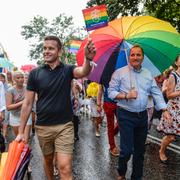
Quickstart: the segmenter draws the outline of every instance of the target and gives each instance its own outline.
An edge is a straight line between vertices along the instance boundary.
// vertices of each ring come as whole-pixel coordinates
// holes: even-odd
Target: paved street
[[[115,180],[117,176],[117,172],[116,172],[118,157],[113,157],[109,154],[106,130],[106,126],[105,121],[102,125],[101,132],[101,137],[99,138],[95,137],[92,122],[88,117],[84,116],[81,120],[79,135],[80,135],[80,140],[75,143],[73,167],[74,180]],[[144,176],[143,180],[180,180],[180,155],[169,150],[167,152],[169,159],[170,163],[168,165],[164,165],[160,163],[158,156],[159,145],[154,143],[150,143],[147,147],[145,156],[144,167]],[[44,172],[42,165],[42,158],[36,136],[32,140],[32,146],[33,152],[32,150],[33,157],[31,162],[32,168],[32,180],[45,180]],[[131,169],[129,166],[129,170],[126,175],[128,180],[130,176]],[[116,138],[117,142],[119,138],[118,135]],[[57,176],[55,179],[59,179]]]

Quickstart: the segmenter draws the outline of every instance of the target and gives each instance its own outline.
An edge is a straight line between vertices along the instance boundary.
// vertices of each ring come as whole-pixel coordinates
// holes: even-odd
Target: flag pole
[[[133,81],[131,72],[128,65],[129,63],[127,52],[127,48],[125,46],[123,42],[125,54],[126,59],[129,72],[130,84],[131,89],[134,89],[136,87],[134,86],[132,81]]]

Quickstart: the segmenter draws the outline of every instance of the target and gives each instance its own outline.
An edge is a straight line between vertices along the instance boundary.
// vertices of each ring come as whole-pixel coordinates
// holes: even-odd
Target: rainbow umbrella
[[[6,69],[11,70],[14,66],[8,59],[1,57],[0,58],[0,67],[4,68],[8,68]]]
[[[150,16],[136,16],[130,17],[123,17],[119,19],[109,22],[108,26],[93,31],[90,35],[97,49],[97,52],[94,60],[97,65],[92,71],[88,78],[93,81],[104,84],[108,83],[114,70],[127,65],[128,58],[128,54],[131,47],[135,44],[141,45],[143,49],[145,54],[144,59],[143,66],[149,69],[152,73],[154,77],[160,74],[171,65],[174,61],[177,55],[180,51],[180,37],[176,29],[172,27],[170,23],[161,20]],[[83,63],[84,59],[84,47],[87,41],[87,37],[83,42],[77,54],[77,62],[80,67]]]

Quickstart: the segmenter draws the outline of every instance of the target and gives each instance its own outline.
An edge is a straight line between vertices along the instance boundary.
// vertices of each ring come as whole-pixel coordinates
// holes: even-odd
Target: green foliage
[[[21,34],[25,40],[28,40],[31,48],[29,54],[30,59],[32,60],[36,60],[39,65],[43,62],[42,50],[43,52],[43,40],[45,36],[50,35],[54,35],[59,37],[60,38],[63,45],[63,53],[61,59],[64,63],[65,59],[69,59],[65,62],[67,63],[73,63],[73,65],[76,61],[75,57],[73,56],[67,51],[69,46],[72,39],[80,40],[84,38],[85,37],[85,33],[84,29],[76,28],[74,27],[73,18],[72,16],[68,17],[63,14],[60,14],[59,16],[55,18],[50,23],[46,18],[39,16],[39,15],[33,18],[28,25],[26,25],[22,26],[22,30]]]
[[[96,5],[106,4],[108,14],[109,18],[110,21],[115,19],[119,15],[124,16],[133,15],[131,16],[140,15],[139,5],[142,0],[92,0],[87,3],[87,7],[92,7]]]
[[[145,4],[144,5],[146,9],[146,13],[155,17],[169,22],[176,28],[179,33],[180,31],[180,0],[147,0]]]
[[[87,7],[92,7],[97,5],[106,4],[109,17],[109,21],[116,19],[118,15],[125,16],[132,15],[130,16],[141,15],[150,15],[155,17],[169,22],[176,28],[179,33],[180,31],[180,9],[179,11],[180,4],[180,0],[91,0],[87,3]]]

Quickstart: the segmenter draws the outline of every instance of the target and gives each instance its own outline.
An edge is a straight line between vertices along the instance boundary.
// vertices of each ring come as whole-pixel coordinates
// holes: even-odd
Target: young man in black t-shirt
[[[16,138],[17,141],[21,141],[24,140],[24,128],[28,118],[31,112],[35,95],[37,92],[36,114],[37,112],[36,130],[40,145],[43,153],[44,159],[44,167],[48,180],[53,180],[53,162],[54,152],[57,156],[58,168],[60,172],[60,179],[72,180],[72,156],[74,139],[74,135],[72,119],[73,115],[71,104],[71,99],[70,95],[71,87],[71,82],[73,78],[81,78],[87,76],[91,70],[90,61],[94,58],[96,51],[95,47],[90,38],[86,44],[85,51],[85,58],[84,63],[82,67],[76,67],[72,65],[66,65],[61,62],[60,59],[62,52],[62,45],[58,37],[54,36],[47,36],[44,40],[43,49],[44,65],[32,70],[29,75],[29,80],[28,78],[26,97],[22,106],[21,117],[21,123],[18,136]]]

